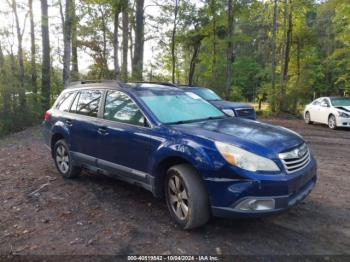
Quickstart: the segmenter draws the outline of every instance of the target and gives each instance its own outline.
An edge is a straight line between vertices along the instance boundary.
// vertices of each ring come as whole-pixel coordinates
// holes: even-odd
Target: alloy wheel
[[[187,191],[182,180],[179,176],[175,175],[174,175],[172,176],[171,176],[168,182],[168,189],[169,203],[174,214],[181,220],[185,220],[187,217],[189,212],[188,195]]]
[[[305,121],[307,124],[310,123],[310,114],[308,111],[305,115]]]
[[[69,166],[70,164],[68,152],[64,145],[60,144],[56,149],[56,159],[57,165],[60,171],[64,174],[68,172],[69,170]]]
[[[335,129],[336,127],[336,120],[334,116],[330,116],[328,122],[328,124],[331,129]]]

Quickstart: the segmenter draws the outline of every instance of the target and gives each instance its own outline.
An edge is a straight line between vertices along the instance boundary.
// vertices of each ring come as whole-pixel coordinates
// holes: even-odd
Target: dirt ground
[[[182,230],[172,221],[164,203],[153,198],[152,194],[144,190],[110,178],[86,173],[76,180],[65,180],[58,173],[47,149],[43,144],[39,126],[32,128],[0,140],[0,254],[124,254],[153,254],[158,255],[179,254],[218,254],[269,255],[273,254],[294,255],[318,254],[322,255],[341,254],[350,254],[350,130],[330,130],[325,126],[317,125],[307,126],[300,120],[286,120],[270,119],[265,121],[290,128],[302,134],[311,147],[318,161],[318,184],[309,197],[288,212],[277,216],[262,219],[246,220],[234,220],[214,218],[205,227],[188,232]]]

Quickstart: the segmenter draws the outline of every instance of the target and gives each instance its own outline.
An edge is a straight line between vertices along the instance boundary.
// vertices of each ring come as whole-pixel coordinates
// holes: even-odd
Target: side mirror
[[[323,107],[329,107],[329,104],[325,102],[322,102],[321,105]]]

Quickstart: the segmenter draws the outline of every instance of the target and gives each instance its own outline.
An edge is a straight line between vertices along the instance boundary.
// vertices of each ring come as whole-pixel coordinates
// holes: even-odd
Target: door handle
[[[67,126],[72,126],[73,124],[72,125],[72,120],[68,119],[66,119],[65,122]]]
[[[98,128],[97,132],[101,135],[108,135],[109,134],[107,128],[105,127],[102,127]]]

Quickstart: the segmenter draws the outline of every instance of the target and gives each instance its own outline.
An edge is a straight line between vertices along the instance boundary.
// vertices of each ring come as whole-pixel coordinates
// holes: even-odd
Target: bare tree
[[[217,13],[216,15],[217,9],[216,11],[217,7],[216,0],[210,0],[210,4],[209,4],[212,17],[213,21],[212,22],[212,35],[213,33],[212,46],[213,50],[212,51],[212,80],[215,81],[216,72],[215,69],[216,65],[217,47],[217,41],[216,37],[217,31],[216,33],[217,17]]]
[[[45,110],[49,109],[50,105],[50,70],[51,72],[50,65],[51,67],[50,60],[50,46],[49,31],[48,8],[47,0],[41,0],[41,16],[42,38],[42,55],[43,59],[42,66],[42,106],[43,110]]]
[[[78,20],[75,9],[76,9],[76,7],[75,0],[71,0],[72,4],[72,49],[72,67],[71,76],[72,80],[78,80],[79,78],[78,56],[78,52],[77,49],[78,45],[77,36],[77,28]]]
[[[20,83],[19,94],[19,100],[21,108],[25,109],[26,105],[26,101],[24,85],[24,70],[23,53],[22,42],[25,25],[25,20],[26,22],[27,15],[26,15],[23,28],[23,32],[21,29],[17,10],[17,5],[15,0],[12,0],[12,2],[8,2],[14,14],[16,26],[17,39],[18,43],[18,52],[17,57],[18,55],[19,71],[19,79]]]
[[[290,52],[292,37],[292,0],[289,0],[289,5],[287,0],[285,2],[285,19],[288,19],[288,22],[285,22],[285,39],[283,56],[282,63],[280,90],[279,109],[283,111],[285,110],[284,106],[284,102],[286,93],[286,89],[288,73],[289,64]]]
[[[136,15],[135,36],[135,40],[134,55],[132,63],[132,70],[133,78],[137,80],[142,80],[143,67],[143,63],[144,41],[144,0],[138,0],[136,3]]]
[[[172,30],[171,43],[171,48],[172,66],[172,82],[175,83],[175,77],[176,65],[176,61],[175,48],[176,50],[175,40],[177,28],[179,8],[180,6],[180,0],[175,0],[174,15],[173,26]]]
[[[124,81],[127,81],[128,75],[128,46],[129,28],[128,30],[129,24],[129,20],[128,15],[129,5],[127,0],[125,0],[124,4],[123,2],[122,15],[122,25],[123,29],[122,33],[123,41],[122,62],[121,74]]]
[[[274,0],[273,15],[273,23],[272,42],[272,73],[271,77],[272,85],[272,100],[271,105],[272,107],[271,109],[274,113],[275,111],[275,105],[276,101],[275,97],[275,81],[276,61],[276,42],[277,22],[277,0]],[[259,109],[261,105],[261,103],[260,102],[259,105]]]
[[[227,54],[226,52],[227,62],[226,75],[225,94],[227,100],[230,96],[231,88],[233,74],[232,69],[232,65],[234,61],[233,39],[233,0],[228,0],[228,8],[227,15],[228,19],[227,30]]]
[[[71,52],[71,45],[72,25],[72,9],[73,9],[71,0],[66,0],[65,3],[65,16],[63,30],[64,47],[63,62],[63,79],[64,87],[68,87],[70,80],[70,72]]]
[[[114,40],[113,44],[114,50],[114,62],[115,78],[118,79],[119,79],[120,70],[119,65],[119,59],[118,55],[119,49],[119,35],[118,37],[119,29],[119,16],[121,11],[120,4],[118,3],[114,6],[114,36],[113,34]]]
[[[31,80],[34,96],[35,94],[35,102],[37,98],[37,82],[36,63],[35,58],[36,54],[35,39],[35,32],[34,23],[33,12],[33,8],[32,3],[33,5],[33,0],[29,0],[28,3],[29,8],[30,24],[31,47]]]

